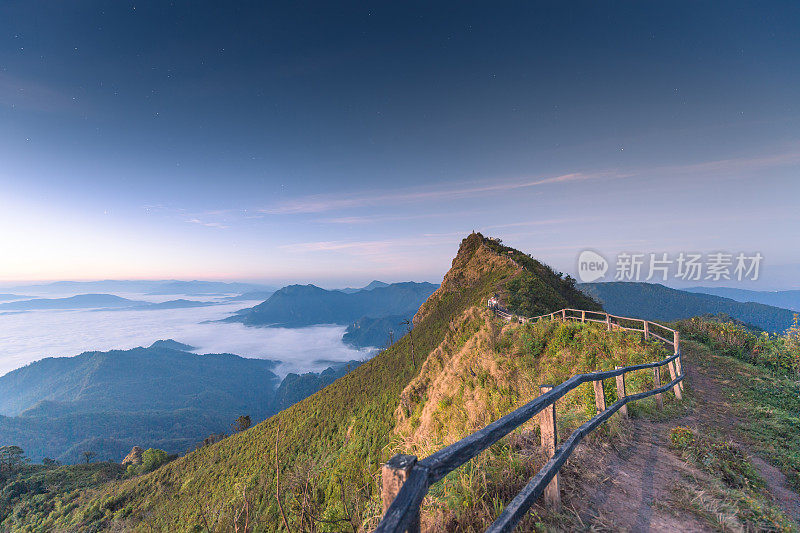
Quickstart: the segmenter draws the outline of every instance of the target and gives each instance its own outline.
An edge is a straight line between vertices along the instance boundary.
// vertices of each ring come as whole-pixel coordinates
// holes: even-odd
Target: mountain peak
[[[507,309],[524,316],[531,316],[548,313],[566,307],[577,307],[589,310],[602,309],[598,303],[575,288],[575,280],[556,271],[547,265],[516,249],[503,245],[500,239],[485,237],[481,233],[473,232],[462,240],[450,270],[446,274],[440,287],[422,306],[414,319],[415,325],[427,316],[438,306],[443,305],[449,300],[470,301],[472,305],[485,305],[485,300],[496,294]]]

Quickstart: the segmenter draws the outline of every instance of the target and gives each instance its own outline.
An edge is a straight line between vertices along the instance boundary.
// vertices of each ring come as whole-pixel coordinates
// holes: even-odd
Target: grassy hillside
[[[146,476],[110,484],[98,491],[86,493],[76,500],[77,506],[64,507],[57,503],[41,522],[49,527],[101,528],[141,524],[145,520],[155,528],[180,531],[225,529],[246,509],[257,531],[274,531],[282,527],[276,495],[276,462],[282,474],[280,497],[293,528],[307,527],[311,508],[319,530],[343,531],[347,522],[356,527],[380,513],[375,473],[393,451],[391,437],[397,422],[395,414],[405,387],[416,377],[426,358],[442,344],[465,312],[475,306],[483,308],[489,295],[499,293],[508,298],[518,297],[512,283],[521,291],[542,283],[546,288],[542,297],[533,294],[533,301],[517,303],[550,311],[561,305],[598,306],[550,269],[520,253],[483,238],[480,234],[472,234],[462,242],[458,253],[440,288],[424,303],[414,318],[414,331],[328,387],[249,430],[185,456]],[[544,308],[551,301],[554,308]]]
[[[587,294],[601,301],[605,310],[613,314],[662,321],[673,321],[701,315],[722,313],[770,332],[783,332],[792,324],[793,312],[789,310],[753,302],[744,303],[719,296],[677,290],[657,284],[634,282],[581,283],[578,287]]]
[[[558,384],[575,373],[601,370],[653,361],[666,357],[668,353],[661,344],[644,341],[640,336],[621,331],[607,332],[604,326],[556,321],[541,321],[534,324],[507,323],[486,310],[473,308],[465,312],[442,344],[429,356],[419,374],[404,390],[395,414],[397,421],[393,435],[392,448],[394,452],[412,454],[423,457],[466,436],[538,396],[540,384]],[[547,459],[540,452],[538,422],[534,418],[434,486],[423,508],[423,522],[427,531],[483,531],[507,502],[525,485]],[[594,396],[590,384],[584,384],[569,393],[557,403],[558,427],[562,439],[595,414]],[[627,391],[634,393],[653,388],[653,373],[647,369],[626,375]],[[631,414],[653,410],[653,399],[629,406]],[[618,399],[612,378],[605,383],[606,400],[609,405]],[[601,436],[615,430],[620,419],[615,418],[598,432]],[[530,518],[520,530],[529,531],[535,528]],[[666,400],[669,406],[674,397],[668,392]]]

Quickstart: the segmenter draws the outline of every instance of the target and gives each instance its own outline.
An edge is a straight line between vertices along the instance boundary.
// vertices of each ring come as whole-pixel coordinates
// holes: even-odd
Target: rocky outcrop
[[[134,465],[138,465],[142,463],[142,456],[144,450],[138,446],[134,446],[130,452],[123,460],[121,464],[124,466],[129,464]]]

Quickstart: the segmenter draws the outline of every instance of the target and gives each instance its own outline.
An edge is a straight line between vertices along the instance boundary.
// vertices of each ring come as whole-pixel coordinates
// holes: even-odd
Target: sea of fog
[[[86,351],[101,351],[147,346],[160,339],[173,339],[196,347],[195,353],[233,353],[244,357],[272,359],[283,361],[276,373],[321,371],[333,362],[365,359],[371,352],[356,350],[340,342],[345,328],[340,326],[315,326],[295,329],[263,327],[246,327],[242,324],[212,322],[229,316],[237,310],[255,305],[260,301],[239,301],[206,307],[164,310],[49,310],[0,313],[0,375],[45,357],[73,356]],[[180,295],[155,296],[125,293],[117,293],[126,298],[156,302],[182,298],[193,300],[213,301],[215,297]]]

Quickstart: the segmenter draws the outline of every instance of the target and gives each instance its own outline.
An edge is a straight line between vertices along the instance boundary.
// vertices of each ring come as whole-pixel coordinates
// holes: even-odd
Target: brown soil
[[[725,380],[713,372],[713,367],[694,363],[692,347],[685,346],[683,364],[687,377],[687,388],[703,393],[694,395],[693,407],[688,414],[663,422],[653,422],[639,418],[631,422],[630,436],[614,447],[595,441],[579,447],[563,472],[565,512],[575,514],[586,529],[598,531],[713,531],[712,526],[675,505],[675,492],[687,474],[702,479],[705,475],[679,459],[668,447],[670,429],[679,425],[700,429],[708,428],[739,446],[747,455],[767,485],[767,490],[775,503],[789,516],[800,522],[800,497],[789,488],[785,477],[779,470],[753,454],[737,427],[739,420],[722,391],[726,385]]]
[[[566,505],[572,505],[581,522],[590,530],[643,532],[648,531],[715,531],[711,527],[691,515],[674,511],[670,505],[674,489],[685,474],[703,475],[679,459],[666,446],[669,430],[674,427],[672,423],[656,423],[643,420],[635,420],[630,438],[613,449],[606,448],[603,453],[597,454],[597,442],[584,447],[572,463],[570,471],[565,472],[565,483],[569,497]]]

